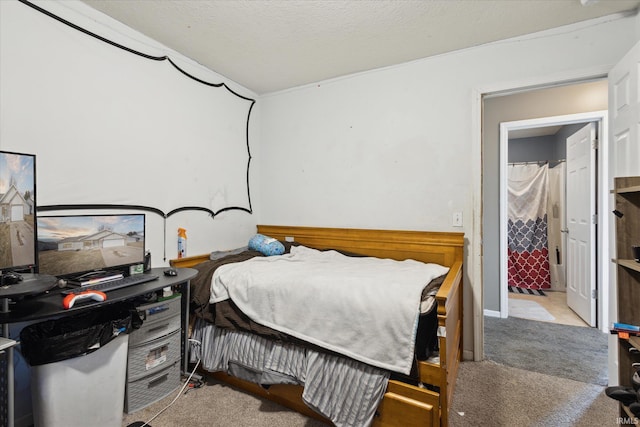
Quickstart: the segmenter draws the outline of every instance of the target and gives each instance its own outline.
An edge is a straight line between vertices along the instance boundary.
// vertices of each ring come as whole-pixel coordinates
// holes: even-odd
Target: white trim
[[[472,325],[473,335],[473,361],[481,361],[484,357],[483,343],[484,327],[483,308],[484,304],[482,278],[483,258],[482,245],[482,205],[483,201],[482,182],[482,91],[472,90],[472,122],[471,127],[473,131],[472,142],[472,157],[473,207],[473,212],[471,237],[466,260],[469,264],[467,268],[467,274],[471,279],[471,287],[473,321]],[[464,295],[464,301],[468,300],[467,295]]]
[[[508,280],[508,276],[507,272],[508,268],[506,254],[508,246],[507,232],[508,228],[508,203],[504,202],[508,199],[507,177],[508,157],[508,134],[510,130],[523,129],[514,124],[518,122],[505,122],[507,123],[500,123],[499,142],[499,231],[499,258],[500,262],[499,273],[500,318],[508,318],[508,291],[503,292],[503,287],[506,291]],[[509,124],[514,123],[513,128]]]
[[[484,316],[491,317],[499,318],[501,317],[501,313],[500,311],[490,310],[486,309],[485,311],[484,309]]]
[[[610,314],[609,310],[610,296],[609,287],[610,282],[609,278],[611,262],[611,255],[609,242],[610,236],[610,230],[609,223],[611,216],[609,213],[612,209],[610,202],[610,198],[609,143],[609,119],[608,110],[599,112],[602,113],[602,119],[598,125],[598,157],[597,162],[598,173],[597,192],[598,220],[597,235],[599,252],[597,259],[597,281],[598,285],[599,311],[597,314],[599,323],[599,329],[604,333],[609,333]]]

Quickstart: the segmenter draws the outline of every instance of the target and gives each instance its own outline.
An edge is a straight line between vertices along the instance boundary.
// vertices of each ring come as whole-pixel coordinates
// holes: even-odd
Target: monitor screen
[[[36,209],[36,163],[34,155],[4,151],[0,151],[0,271],[32,271],[36,266],[37,256],[35,215]]]
[[[37,216],[38,238],[38,261],[39,273],[52,275],[65,278],[73,278],[89,272],[106,271],[117,271],[128,275],[130,265],[144,264],[145,244],[145,214],[119,214],[117,215],[77,215]]]

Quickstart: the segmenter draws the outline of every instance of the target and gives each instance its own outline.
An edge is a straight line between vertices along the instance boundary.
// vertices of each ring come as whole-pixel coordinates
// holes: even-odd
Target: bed
[[[321,250],[331,249],[347,253],[394,260],[414,260],[449,267],[435,294],[435,317],[437,321],[437,337],[438,357],[415,361],[411,375],[392,375],[386,382],[382,397],[375,411],[372,426],[448,426],[448,415],[462,352],[462,265],[464,237],[462,233],[302,227],[258,225],[257,233],[285,242],[290,242]],[[312,417],[332,423],[312,409],[303,401],[304,386],[294,384],[273,384],[268,387],[220,371],[207,373],[212,377],[283,405]],[[202,255],[172,260],[171,265],[175,267],[199,267],[210,261],[210,253]],[[197,290],[192,289],[192,295],[197,294]]]

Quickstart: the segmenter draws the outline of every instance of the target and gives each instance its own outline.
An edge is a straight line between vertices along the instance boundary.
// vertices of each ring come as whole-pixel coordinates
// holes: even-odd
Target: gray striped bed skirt
[[[266,386],[273,384],[295,384],[304,386],[302,398],[306,405],[330,420],[337,426],[367,426],[371,424],[377,408],[384,395],[389,377],[389,372],[338,355],[320,352],[296,344],[279,342],[245,332],[223,329],[198,318],[194,327],[192,339],[200,343],[191,341],[190,359],[194,364],[199,358],[204,369],[211,372],[221,371],[242,379]]]

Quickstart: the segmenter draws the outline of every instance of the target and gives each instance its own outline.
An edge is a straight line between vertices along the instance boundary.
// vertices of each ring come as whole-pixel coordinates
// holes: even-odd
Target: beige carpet
[[[618,406],[616,402],[605,395],[603,386],[565,379],[502,365],[489,361],[481,362],[465,362],[461,364],[450,416],[450,427],[491,426],[567,427],[574,426],[597,427],[618,426]]]
[[[153,427],[176,427],[181,426],[200,427],[318,427],[327,425],[297,413],[279,405],[211,380],[201,388],[191,390],[184,394],[170,407],[149,424]],[[123,421],[123,426],[127,426],[131,423],[139,421],[147,422],[157,413],[168,405],[177,396],[177,391],[169,396],[133,414],[125,414]]]
[[[604,395],[604,387],[509,367],[489,361],[477,362],[463,362],[460,367],[450,418],[450,427],[492,426],[550,427],[577,426],[594,427],[619,426],[617,403]],[[298,414],[280,406],[220,384],[214,383],[192,391],[178,399],[174,405],[149,424],[154,427],[196,426],[245,427],[318,427],[325,424]],[[137,421],[146,421],[174,399],[173,395],[124,418],[123,427]]]

